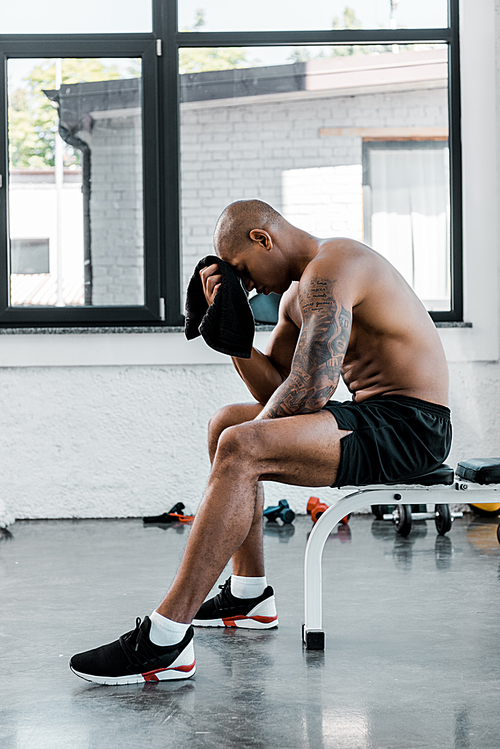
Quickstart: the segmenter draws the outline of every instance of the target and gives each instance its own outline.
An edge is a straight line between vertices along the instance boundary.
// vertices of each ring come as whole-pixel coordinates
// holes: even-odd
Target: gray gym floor
[[[0,746],[4,749],[88,749],[140,747],[298,749],[404,749],[423,748],[498,749],[500,730],[500,553],[494,521],[480,522],[469,516],[455,522],[449,537],[437,538],[433,524],[418,523],[408,540],[396,536],[391,525],[360,515],[329,537],[324,556],[326,652],[303,651],[300,634],[303,617],[303,555],[311,520],[300,516],[293,527],[267,528],[265,538],[268,578],[277,593],[280,629],[261,632],[234,630],[197,630],[195,641],[198,671],[189,681],[118,687],[94,686],[73,676],[66,665],[70,654],[108,642],[134,626],[135,617],[151,613],[175,572],[189,529],[143,527],[141,520],[17,522],[0,540],[0,669]]]

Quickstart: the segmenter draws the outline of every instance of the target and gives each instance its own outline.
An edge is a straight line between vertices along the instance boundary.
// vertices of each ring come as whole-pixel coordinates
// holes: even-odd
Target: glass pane
[[[422,141],[366,142],[364,155],[365,191],[365,236],[369,233],[370,243],[394,264],[430,310],[448,310],[450,293],[449,216],[449,154],[447,140]]]
[[[11,261],[11,305],[142,305],[144,301],[144,264],[142,186],[142,84],[140,59],[72,59],[9,60],[9,214]]]
[[[311,0],[307,4],[300,0],[288,0],[285,6],[280,0],[255,0],[251,3],[234,2],[234,0],[211,0],[204,5],[197,0],[178,0],[180,30],[217,31],[307,30],[405,28],[447,27],[447,0],[350,0],[332,0],[327,3],[322,0]]]
[[[84,5],[68,3],[62,0],[24,0],[20,3],[2,3],[1,18],[1,34],[10,34],[105,33],[148,32],[152,31],[152,0],[120,0],[118,12],[116,0],[86,0]]]
[[[259,198],[271,204],[294,224],[318,237],[348,236],[365,242],[390,259],[431,309],[450,309],[449,275],[448,94],[447,45],[413,45],[396,47],[326,47],[270,51],[285,57],[286,63],[269,66],[258,64],[268,49],[185,49],[181,58],[181,188],[184,289],[197,260],[212,251],[212,230],[221,211],[233,200]],[[394,234],[391,221],[404,223],[406,234]],[[312,51],[317,58],[303,60]],[[374,149],[387,143],[385,151]]]

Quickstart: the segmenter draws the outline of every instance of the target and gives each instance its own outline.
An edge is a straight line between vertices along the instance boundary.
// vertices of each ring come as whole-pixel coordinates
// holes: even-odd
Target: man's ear
[[[249,238],[254,242],[258,244],[264,249],[271,250],[273,246],[272,238],[268,232],[262,229],[252,229],[249,233]]]

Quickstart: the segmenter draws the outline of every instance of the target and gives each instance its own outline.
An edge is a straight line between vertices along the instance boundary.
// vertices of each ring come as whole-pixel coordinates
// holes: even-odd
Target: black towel
[[[255,329],[254,318],[248,301],[247,292],[232,266],[215,256],[209,255],[201,260],[196,266],[188,285],[185,308],[185,335],[188,340],[192,340],[201,334],[208,345],[215,350],[228,355],[240,358],[250,358],[251,354]],[[218,264],[222,278],[220,287],[211,306],[208,307],[203,290],[202,282],[199,274],[200,270],[214,263]]]

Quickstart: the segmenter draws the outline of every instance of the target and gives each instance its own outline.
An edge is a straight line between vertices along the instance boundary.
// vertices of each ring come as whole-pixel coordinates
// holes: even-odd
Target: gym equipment
[[[427,504],[398,505],[393,504],[389,505],[372,505],[371,509],[377,519],[393,522],[397,533],[406,538],[411,531],[413,520],[435,520],[436,528],[439,535],[445,535],[451,528],[453,520],[457,517],[462,517],[463,513],[451,513],[447,506],[436,505],[434,512],[428,511]],[[411,480],[412,484],[417,481],[423,485],[430,485],[434,482],[446,485],[452,485],[454,481],[454,471],[449,466],[443,465],[435,472]],[[399,500],[401,495],[394,495],[394,499]]]
[[[311,515],[312,520],[314,524],[315,524],[321,515],[328,509],[329,509],[329,505],[321,502],[319,498],[315,497],[310,497],[307,504],[306,509],[307,514]],[[346,516],[339,521],[343,524],[347,524],[349,519],[350,515]]]
[[[269,295],[257,294],[249,298],[249,303],[256,323],[277,325],[278,319],[278,311],[281,294],[276,294],[272,291]]]
[[[497,517],[500,513],[500,504],[484,505],[486,504],[468,504],[473,513],[474,514],[479,517]]]
[[[500,483],[500,458],[492,458],[490,459],[473,459],[461,461],[457,464],[456,474],[461,478],[469,480],[478,484],[486,485]],[[483,517],[488,517],[500,515],[500,503],[488,505],[474,503],[469,505],[474,514]]]
[[[280,500],[278,505],[273,507],[269,507],[264,510],[263,515],[269,521],[274,523],[279,517],[284,524],[291,524],[295,518],[295,512],[290,508],[287,500]]]
[[[306,512],[310,515],[313,522],[315,524],[320,516],[329,508],[329,505],[322,503],[318,497],[310,497],[307,503]]]
[[[185,507],[184,503],[178,502],[173,506],[169,512],[166,512],[158,516],[149,516],[143,517],[143,523],[148,524],[165,524],[177,522],[186,523],[191,523],[194,519],[194,515],[184,515],[183,511]]]
[[[330,533],[341,520],[351,513],[369,506],[372,502],[401,508],[415,504],[428,504],[431,499],[435,502],[439,525],[443,529],[448,525],[449,517],[443,506],[447,506],[449,513],[449,505],[471,500],[475,503],[497,505],[500,498],[500,479],[495,483],[483,484],[468,478],[454,478],[454,471],[449,466],[443,465],[430,473],[390,485],[371,485],[356,489],[338,500],[320,516],[311,531],[306,548],[304,569],[305,581],[305,622],[302,628],[302,642],[307,649],[323,650],[325,646],[325,635],[322,624],[322,556],[324,547]],[[476,459],[483,468],[488,462],[494,464],[500,475],[500,459]],[[405,510],[401,510],[401,524],[404,520]],[[496,534],[500,543],[500,530]]]
[[[436,505],[434,511],[427,511],[427,505],[373,505],[372,510],[378,520],[392,521],[398,534],[404,537],[408,536],[412,529],[412,524],[414,520],[434,520],[438,534],[443,536],[451,530],[453,520],[458,517],[463,517],[463,512],[451,512],[448,505]]]

